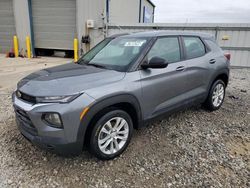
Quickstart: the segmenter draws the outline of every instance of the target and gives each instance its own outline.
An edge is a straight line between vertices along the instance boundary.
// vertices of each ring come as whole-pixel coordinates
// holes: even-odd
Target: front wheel
[[[225,96],[225,84],[222,80],[218,80],[214,82],[209,92],[208,98],[207,99],[204,105],[205,105],[206,108],[211,111],[214,111],[219,109],[223,103]]]
[[[127,147],[130,141],[132,135],[133,127],[133,123],[131,118],[125,111],[119,110],[112,110],[101,117],[94,126],[91,136],[90,141],[90,149],[91,153],[95,155],[98,158],[103,160],[107,160],[112,159],[120,155]]]

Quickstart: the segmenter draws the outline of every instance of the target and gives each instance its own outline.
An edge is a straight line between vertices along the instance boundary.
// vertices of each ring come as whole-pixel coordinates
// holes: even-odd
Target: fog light
[[[50,126],[57,128],[61,128],[63,127],[62,124],[61,118],[59,114],[57,113],[47,113],[43,115],[43,120],[47,122],[49,125]]]

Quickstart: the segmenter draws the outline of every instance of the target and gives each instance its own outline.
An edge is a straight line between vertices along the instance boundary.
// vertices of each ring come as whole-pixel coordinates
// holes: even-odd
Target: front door
[[[186,62],[181,60],[181,50],[180,46],[179,37],[175,36],[171,37],[162,37],[158,38],[146,57],[146,61],[150,61],[154,57],[159,57],[165,59],[169,63],[166,68],[158,69],[152,69],[140,70],[141,82],[142,86],[143,98],[143,104],[144,118],[149,119],[160,114],[169,110],[186,100],[185,92],[187,91],[186,84],[187,80],[186,73]]]

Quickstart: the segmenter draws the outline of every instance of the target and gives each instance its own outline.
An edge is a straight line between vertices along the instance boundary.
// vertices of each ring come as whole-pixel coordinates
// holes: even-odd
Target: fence
[[[122,33],[130,33],[143,31],[162,30],[180,30],[200,32],[209,33],[215,36],[218,43],[222,48],[222,49],[231,54],[231,60],[232,66],[241,67],[250,67],[250,24],[227,24],[223,23],[219,24],[177,24],[158,24],[144,24],[122,25],[109,25],[106,32],[108,36],[115,34]],[[103,35],[98,32],[97,30],[93,30],[92,33],[95,37],[93,42],[92,40],[92,46],[94,45],[102,39],[103,39]]]

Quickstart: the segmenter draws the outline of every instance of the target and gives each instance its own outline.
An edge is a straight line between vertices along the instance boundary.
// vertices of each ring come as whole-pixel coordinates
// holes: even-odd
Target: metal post
[[[14,51],[15,57],[18,57],[19,56],[18,45],[18,40],[16,34],[13,38]]]
[[[27,54],[27,58],[31,58],[31,49],[30,38],[28,35],[26,38],[26,46]]]
[[[35,51],[35,43],[34,34],[33,25],[32,10],[32,4],[31,0],[28,0],[29,17],[30,21],[30,30],[31,34],[30,32],[31,36],[31,40],[32,46],[31,44],[32,49],[32,53],[34,57],[36,56]]]
[[[217,26],[216,25],[215,32],[215,39],[217,43],[218,41],[218,31],[219,27]]]
[[[74,41],[74,62],[76,63],[78,60],[78,39],[75,38]]]

